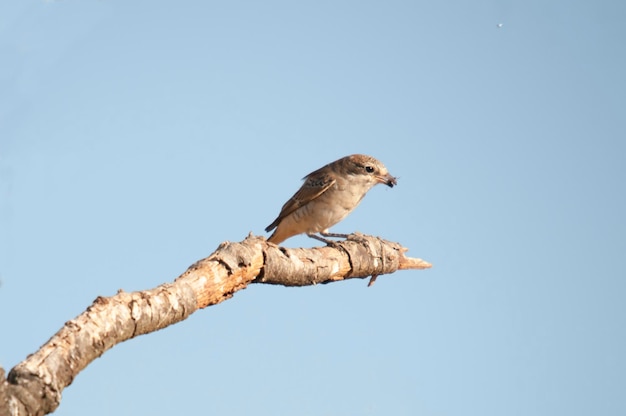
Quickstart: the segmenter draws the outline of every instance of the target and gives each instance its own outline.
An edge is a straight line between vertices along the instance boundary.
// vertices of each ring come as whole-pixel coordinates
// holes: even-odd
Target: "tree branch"
[[[0,367],[0,415],[43,415],[52,412],[59,406],[63,389],[72,383],[77,374],[95,359],[117,344],[140,335],[158,330],[183,320],[197,310],[222,302],[251,283],[260,283],[290,286],[303,286],[371,276],[370,286],[378,276],[404,269],[426,269],[432,266],[423,260],[403,256],[407,250],[398,244],[362,234],[352,234],[347,239],[323,247],[308,249],[289,249],[268,243],[263,237],[248,236],[244,241],[236,243],[223,242],[209,257],[195,263],[172,283],[167,283],[150,290],[129,293],[121,291],[111,297],[98,297],[86,311],[64,325],[53,337],[36,352],[14,367],[5,380],[4,370]]]

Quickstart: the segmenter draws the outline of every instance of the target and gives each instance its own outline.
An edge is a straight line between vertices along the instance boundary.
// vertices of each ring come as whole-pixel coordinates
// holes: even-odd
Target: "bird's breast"
[[[293,213],[294,220],[306,227],[305,232],[311,233],[315,233],[323,231],[333,226],[345,218],[359,203],[363,196],[349,191],[351,190],[334,186],[312,201],[311,201]]]

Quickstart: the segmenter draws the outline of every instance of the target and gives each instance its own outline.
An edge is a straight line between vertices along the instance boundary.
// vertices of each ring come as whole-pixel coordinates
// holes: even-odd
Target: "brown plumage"
[[[383,164],[371,156],[355,154],[340,159],[328,164],[306,176],[304,184],[283,206],[279,215],[264,231],[268,232],[277,228],[267,241],[278,244],[290,237],[303,233],[316,238],[315,233],[328,234],[328,229],[343,219],[357,206],[368,191],[379,182],[392,187],[397,183],[395,177],[391,176]]]

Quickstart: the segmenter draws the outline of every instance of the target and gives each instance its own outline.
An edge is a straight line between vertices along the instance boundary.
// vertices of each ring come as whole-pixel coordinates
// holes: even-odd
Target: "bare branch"
[[[150,290],[129,293],[121,291],[111,297],[98,297],[86,311],[64,325],[53,337],[36,352],[14,367],[5,380],[4,371],[0,369],[0,415],[42,415],[52,412],[59,406],[63,389],[72,383],[77,374],[96,358],[117,344],[140,335],[155,331],[184,320],[196,310],[222,302],[252,282],[290,286],[303,286],[371,276],[370,286],[377,276],[405,269],[430,269],[430,264],[420,259],[404,257],[406,249],[398,244],[370,236],[354,234],[347,239],[325,247],[306,249],[288,249],[269,243],[262,237],[249,236],[240,243],[222,243],[214,253],[194,264],[172,283],[167,283]]]

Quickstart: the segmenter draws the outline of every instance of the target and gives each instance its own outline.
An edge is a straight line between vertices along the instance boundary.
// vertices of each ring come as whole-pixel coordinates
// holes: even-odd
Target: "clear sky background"
[[[0,9],[0,364],[8,371],[100,296],[151,288],[174,279],[196,260],[208,256],[223,241],[240,241],[250,232],[260,235],[309,172],[352,152],[378,157],[399,180],[397,188],[375,187],[353,214],[332,230],[379,235],[410,248],[409,255],[431,261],[434,269],[381,276],[371,288],[365,279],[298,289],[253,285],[220,305],[200,311],[180,324],[118,345],[90,365],[64,392],[58,416],[210,414],[235,415],[392,415],[462,416],[626,414],[626,243],[626,3],[622,1],[286,1],[171,1],[2,1]],[[289,247],[312,246],[317,242],[301,236],[285,242]]]

